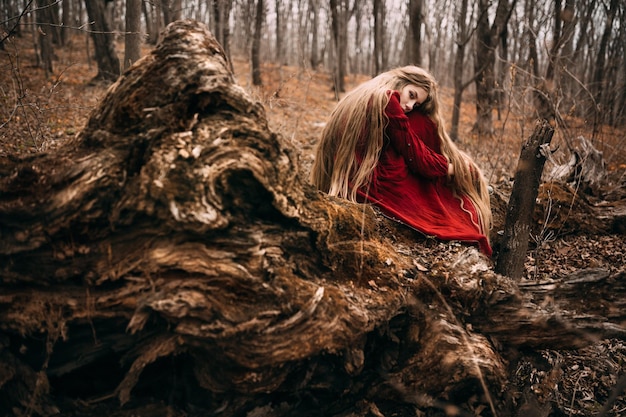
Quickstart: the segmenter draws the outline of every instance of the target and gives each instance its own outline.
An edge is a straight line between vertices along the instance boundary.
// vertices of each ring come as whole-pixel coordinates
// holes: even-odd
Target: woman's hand
[[[389,101],[385,110],[388,116],[395,118],[405,118],[405,113],[400,103],[400,95],[398,91],[392,90],[388,90],[387,93],[389,96]]]
[[[472,176],[475,176],[476,172],[473,161],[469,156],[463,152],[459,152],[462,157],[463,161],[467,167],[469,172]],[[448,159],[448,176],[454,176],[455,174],[455,168],[453,163]]]

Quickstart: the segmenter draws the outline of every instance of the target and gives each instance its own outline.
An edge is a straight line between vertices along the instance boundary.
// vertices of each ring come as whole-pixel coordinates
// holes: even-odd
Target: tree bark
[[[457,21],[457,30],[456,51],[454,65],[454,88],[453,111],[451,123],[450,136],[453,141],[458,141],[458,130],[460,115],[460,111],[462,103],[462,95],[466,85],[463,81],[463,77],[465,56],[465,48],[471,37],[467,32],[467,14],[468,0],[462,0]]]
[[[283,65],[284,61],[283,44],[283,38],[287,32],[286,24],[283,20],[285,14],[283,5],[281,0],[275,0],[275,10],[276,14],[275,27],[276,43],[275,58],[275,62],[279,64],[279,65]]]
[[[517,414],[516,388],[507,383],[511,371],[507,352],[520,348],[575,348],[593,343],[580,332],[597,337],[624,337],[624,273],[593,275],[593,284],[578,276],[556,291],[564,311],[545,309],[536,294],[549,288],[536,286],[525,293],[517,283],[492,271],[489,262],[476,248],[424,239],[367,207],[322,195],[299,177],[297,150],[268,128],[263,107],[236,85],[224,51],[207,29],[196,21],[177,21],[166,28],[156,49],[122,75],[93,112],[83,131],[71,143],[51,153],[8,158],[0,166],[0,407],[8,415],[59,415],[132,415],[311,416],[311,410],[323,416],[419,415],[436,416],[449,409],[466,416],[487,408],[493,416]],[[582,306],[569,296],[578,284],[593,288],[602,304]]]
[[[230,36],[231,36],[229,20],[232,7],[232,0],[211,0],[213,15],[213,32],[218,41],[222,46],[229,60],[231,59],[230,46]],[[248,19],[245,26],[250,27],[250,22]]]
[[[170,23],[181,18],[182,6],[182,0],[160,0],[161,10],[163,14],[163,20],[165,25]]]
[[[255,27],[251,49],[251,62],[252,84],[256,86],[262,85],[260,54],[263,23],[265,16],[265,11],[264,0],[257,0],[256,4]]]
[[[319,54],[318,38],[319,16],[319,0],[309,0],[310,14],[312,14],[312,20],[310,38],[311,36],[311,45],[310,62],[311,68],[316,69],[319,65],[321,61]]]
[[[528,245],[534,209],[544,166],[546,159],[545,152],[549,152],[549,146],[554,132],[553,128],[547,121],[543,120],[537,124],[533,133],[523,146],[520,155],[514,179],[514,185],[507,208],[503,237],[495,269],[497,273],[519,280],[522,276]]]
[[[125,33],[124,69],[126,69],[141,57],[141,44],[142,40],[141,29],[141,0],[126,0]]]
[[[345,0],[330,0],[331,25],[335,59],[333,65],[333,88],[336,95],[345,91],[346,60],[347,48],[347,25],[349,10]]]
[[[49,0],[37,0],[37,9],[36,13],[37,29],[37,42],[39,46],[39,57],[38,61],[40,66],[45,70],[46,78],[48,78],[53,72],[53,59],[54,55],[53,42],[53,32],[52,30],[54,21],[52,11],[52,2]]]
[[[92,39],[94,43],[98,72],[94,80],[115,81],[120,74],[120,62],[114,47],[114,37],[107,20],[104,0],[85,0],[86,9],[91,23],[90,27]]]
[[[483,135],[493,135],[493,127],[492,113],[494,102],[496,49],[500,33],[504,30],[510,16],[512,7],[508,0],[502,0],[498,1],[493,23],[489,24],[489,9],[491,2],[480,0],[478,8],[478,17],[476,33],[476,57],[474,61],[476,92],[476,120],[473,130],[477,133]]]
[[[158,34],[158,24],[155,20],[159,18],[155,16],[153,6],[151,6],[149,11],[148,6],[145,1],[141,1],[142,9],[146,26],[147,42],[152,45],[156,43],[157,38]]]
[[[61,41],[61,45],[65,46],[69,42],[71,34],[72,17],[71,10],[71,4],[68,0],[68,2],[62,2],[62,26],[60,36]]]
[[[410,40],[409,45],[409,62],[418,66],[422,64],[421,51],[421,30],[423,23],[422,11],[423,7],[422,0],[409,0],[409,29],[410,27],[409,36]]]
[[[608,7],[605,7],[606,13],[606,21],[599,45],[594,66],[592,85],[592,90],[594,95],[596,106],[590,108],[598,130],[600,123],[611,122],[605,118],[610,115],[611,106],[607,102],[607,97],[612,95],[611,91],[607,91],[606,87],[611,79],[605,77],[609,71],[606,62],[607,51],[610,41],[616,15],[619,9],[619,0],[610,0]]]
[[[385,48],[384,41],[384,13],[383,11],[384,7],[381,0],[373,0],[374,29],[373,27],[374,35],[374,48],[373,52],[374,64],[374,75],[380,74],[383,70],[383,49]]]

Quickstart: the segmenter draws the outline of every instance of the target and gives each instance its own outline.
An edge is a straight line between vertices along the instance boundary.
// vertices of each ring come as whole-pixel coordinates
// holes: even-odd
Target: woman
[[[482,252],[491,257],[492,252],[488,238],[491,221],[489,195],[486,183],[480,170],[469,157],[458,149],[444,130],[440,113],[437,82],[432,75],[420,67],[406,66],[383,73],[352,90],[336,105],[322,134],[311,173],[311,179],[314,185],[324,192],[356,202],[369,202],[380,208],[385,215],[404,223],[428,236],[434,236],[443,240],[458,240],[477,244]]]

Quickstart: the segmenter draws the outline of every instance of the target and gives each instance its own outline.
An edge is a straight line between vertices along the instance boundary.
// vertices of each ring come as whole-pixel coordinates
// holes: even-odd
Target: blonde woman
[[[484,254],[491,256],[492,252],[488,237],[491,224],[491,211],[486,181],[477,165],[452,142],[444,129],[439,107],[438,86],[433,76],[421,67],[407,66],[383,73],[352,90],[335,107],[322,134],[311,173],[311,181],[321,191],[356,202],[374,204],[386,215],[411,227],[428,236],[434,236],[442,240],[455,240],[477,244]]]

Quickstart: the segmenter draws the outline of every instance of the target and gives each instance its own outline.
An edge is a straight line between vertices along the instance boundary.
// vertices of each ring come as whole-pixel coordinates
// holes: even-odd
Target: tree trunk
[[[160,8],[162,12],[163,16],[163,21],[165,25],[170,23],[181,18],[182,6],[182,0],[160,0]]]
[[[421,30],[423,22],[422,10],[423,6],[423,0],[409,0],[409,40],[410,38],[409,47],[409,61],[411,64],[420,66],[422,64],[421,51]]]
[[[451,123],[450,136],[453,141],[458,141],[459,134],[458,130],[460,115],[460,111],[462,103],[462,95],[466,85],[463,83],[463,78],[465,55],[465,48],[471,37],[467,34],[467,14],[468,0],[462,0],[457,22],[457,31],[456,52],[454,64],[454,88],[453,111]]]
[[[373,0],[374,30],[374,48],[373,52],[374,62],[374,75],[380,74],[383,70],[383,59],[382,54],[385,47],[383,40],[384,32],[384,26],[383,7],[382,0]]]
[[[349,72],[354,73],[363,73],[362,68],[364,67],[363,62],[363,47],[362,22],[364,3],[354,2],[354,15],[356,24],[354,30],[352,38],[352,59],[349,59],[350,64],[349,68]],[[350,57],[349,53],[347,57]]]
[[[626,126],[626,79],[623,79],[622,78],[620,88],[617,90],[623,92],[618,95],[618,102],[616,108],[616,114],[615,118],[616,122],[616,126]],[[626,59],[622,59],[621,62],[622,66],[621,73],[626,73]]]
[[[344,0],[330,0],[332,37],[334,49],[336,57],[333,63],[333,89],[337,95],[345,91],[346,60],[347,38],[347,20],[348,11]]]
[[[488,10],[490,2],[483,0],[479,0],[478,18],[476,34],[477,38],[476,43],[476,58],[474,62],[475,73],[477,74],[475,83],[476,93],[476,120],[473,130],[480,135],[489,135],[493,134],[492,113],[493,75],[495,60],[495,54],[489,22],[489,15]]]
[[[496,48],[500,34],[504,30],[509,19],[512,7],[507,0],[498,0],[496,12],[492,25],[489,21],[489,7],[491,3],[485,0],[480,0],[478,8],[478,18],[476,32],[476,57],[474,61],[476,93],[476,121],[473,129],[478,135],[493,135],[493,127],[492,112],[494,105],[495,77],[495,70]]]
[[[319,21],[319,0],[309,0],[310,8],[312,16],[311,35],[311,45],[310,62],[312,69],[316,69],[319,65],[321,61],[319,57],[318,33]]]
[[[574,66],[573,55],[573,41],[577,20],[574,0],[565,0],[565,6],[561,8],[561,2],[560,0],[555,3],[554,15],[553,44],[549,56],[548,67],[546,71],[546,79],[550,82],[554,81],[556,88],[562,90],[563,98],[570,103],[563,103],[563,108],[571,108],[573,104],[571,101],[573,92],[572,85],[577,82],[561,68],[567,68],[569,73]]]
[[[85,4],[90,21],[93,24],[89,27],[91,34],[95,49],[95,53],[98,69],[98,73],[94,80],[115,81],[120,74],[120,62],[114,47],[114,37],[106,17],[105,0],[85,0]]]
[[[514,185],[507,208],[504,232],[495,270],[498,273],[519,280],[522,276],[524,264],[527,252],[534,209],[544,166],[546,159],[545,152],[549,152],[549,147],[554,131],[553,127],[544,119],[536,127],[532,135],[527,141],[522,148],[514,180]]]
[[[142,10],[146,27],[146,34],[147,38],[146,41],[150,44],[154,44],[155,40],[155,35],[154,24],[153,19],[147,5],[146,1],[141,1]]]
[[[528,46],[528,65],[526,68],[531,76],[530,78],[539,76],[539,60],[537,48],[536,29],[535,17],[536,1],[534,0],[526,0],[525,8],[526,24],[525,34],[524,37],[527,38]]]
[[[222,2],[220,11],[222,19],[225,23],[222,27],[222,35],[221,44],[231,65],[231,71],[232,69],[231,49],[230,44],[231,32],[229,23],[231,10],[233,5],[233,0],[226,0]]]
[[[276,43],[275,58],[275,62],[282,66],[284,57],[283,51],[283,38],[286,32],[283,27],[286,22],[283,22],[283,12],[284,14],[282,3],[284,3],[280,0],[275,0],[275,10],[276,14],[275,27]]]
[[[260,58],[261,40],[265,11],[264,0],[257,0],[256,6],[255,23],[255,30],[254,32],[251,50],[251,62],[252,84],[256,86],[262,85],[261,68]]]
[[[142,3],[146,17],[147,27],[150,27],[150,31],[148,33],[148,43],[152,44],[156,44],[160,32],[163,26],[163,21],[161,9],[161,5],[160,1],[151,1],[153,2],[142,1]],[[149,4],[149,10],[147,9]]]
[[[68,0],[67,2],[62,2],[62,26],[60,35],[61,37],[61,45],[65,46],[69,42],[71,34],[72,29],[71,28],[72,23],[71,4]]]
[[[141,31],[141,0],[126,0],[125,35],[124,69],[126,69],[141,57],[141,42],[142,38]]]
[[[474,248],[427,240],[367,207],[321,194],[299,176],[298,152],[278,134],[270,132],[263,107],[236,85],[223,49],[204,26],[192,20],[169,24],[155,50],[127,71],[100,102],[81,133],[69,144],[49,153],[7,158],[0,166],[0,410],[8,416],[31,414],[129,417],[133,415],[309,416],[322,416],[439,415],[448,411],[461,415],[521,415],[520,391],[508,382],[520,354],[541,348],[570,349],[592,344],[592,338],[624,338],[625,272],[607,274],[597,270],[565,281],[565,285],[547,294],[548,287],[524,287],[490,270],[489,261]],[[594,290],[600,304],[582,303],[574,294],[577,286]],[[552,296],[563,309],[556,310],[538,295]]]
[[[39,46],[39,57],[38,61],[40,65],[45,71],[46,79],[53,73],[53,60],[54,56],[53,41],[53,34],[52,30],[54,21],[53,17],[52,2],[51,0],[37,0],[37,9],[36,13],[37,29],[37,42]]]
[[[597,107],[591,109],[595,112],[594,117],[596,129],[599,129],[599,125],[606,122],[606,118],[610,113],[610,106],[607,106],[606,97],[612,94],[606,89],[609,79],[605,78],[608,71],[606,61],[607,51],[612,32],[614,31],[613,26],[618,8],[619,0],[610,0],[609,6],[605,7],[606,13],[606,21],[598,49],[594,66],[594,70],[592,82],[592,89]]]
[[[232,0],[210,0],[209,3],[212,13],[212,30],[217,40],[221,44],[229,59],[229,62],[231,59],[230,44],[230,31],[229,18],[232,6]],[[245,25],[248,29],[250,26],[250,21],[248,20]]]

